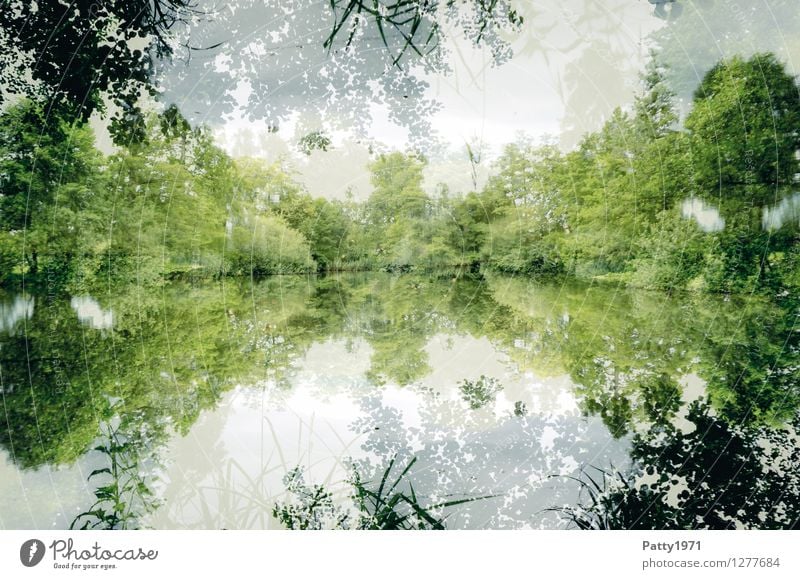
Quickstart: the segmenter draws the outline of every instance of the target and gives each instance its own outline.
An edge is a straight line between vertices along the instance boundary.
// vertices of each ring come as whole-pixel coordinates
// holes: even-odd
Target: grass
[[[444,509],[492,497],[497,495],[464,498],[424,505],[410,480],[411,470],[417,459],[413,457],[399,474],[395,475],[396,456],[390,460],[376,487],[364,481],[361,474],[354,469],[348,483],[352,490],[353,510],[335,504],[333,493],[322,485],[309,485],[305,483],[302,470],[298,468],[291,470],[285,480],[287,490],[294,498],[292,502],[274,504],[273,514],[286,528],[302,530],[313,529],[404,530],[444,530],[446,517],[443,513]]]
[[[545,511],[558,513],[567,521],[568,527],[584,530],[623,530],[628,528],[629,513],[625,511],[625,493],[619,490],[634,491],[633,485],[627,476],[616,470],[610,473],[597,467],[590,467],[601,475],[598,481],[582,467],[579,477],[564,475],[554,475],[549,478],[566,478],[577,482],[581,486],[577,506],[564,506],[545,509]]]

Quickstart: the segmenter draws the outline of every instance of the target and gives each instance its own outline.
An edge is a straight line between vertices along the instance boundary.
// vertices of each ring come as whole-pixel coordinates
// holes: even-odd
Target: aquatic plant
[[[395,468],[396,456],[394,456],[384,471],[376,488],[354,468],[350,477],[346,482],[352,489],[352,505],[350,509],[336,504],[333,492],[321,485],[309,485],[305,482],[302,469],[297,467],[288,473],[284,480],[287,490],[294,498],[291,502],[274,504],[273,514],[286,528],[300,530],[317,529],[402,530],[444,530],[446,517],[443,513],[443,509],[491,497],[487,496],[462,498],[425,505],[410,483],[410,472],[417,459],[413,457],[402,471],[392,479],[392,472]]]
[[[117,427],[107,424],[102,428],[104,441],[92,449],[103,454],[109,465],[93,470],[86,479],[91,482],[97,479],[102,481],[95,489],[94,494],[96,501],[86,510],[77,515],[70,524],[70,530],[130,530],[139,528],[142,517],[156,509],[158,503],[151,488],[140,471],[140,449],[134,441],[122,435]]]
[[[576,482],[581,486],[577,505],[567,505],[545,509],[545,511],[555,512],[561,515],[569,527],[585,530],[619,530],[628,529],[628,515],[633,511],[638,511],[624,500],[625,492],[619,493],[620,488],[627,490],[633,489],[629,476],[617,470],[611,472],[591,466],[599,475],[593,476],[587,472],[587,468],[582,468],[578,476],[556,475],[550,478],[566,478]]]

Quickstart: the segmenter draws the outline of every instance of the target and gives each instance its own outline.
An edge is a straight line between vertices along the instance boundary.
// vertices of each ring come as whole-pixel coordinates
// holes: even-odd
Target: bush
[[[291,228],[279,217],[259,215],[243,219],[243,223],[234,226],[226,255],[227,266],[224,266],[224,273],[239,275],[244,274],[263,275],[312,272],[317,267],[311,256],[309,245],[304,236]]]
[[[716,240],[713,235],[702,232],[694,221],[684,218],[676,211],[664,211],[658,215],[656,223],[652,225],[648,234],[641,239],[639,257],[633,261],[634,272],[631,278],[632,285],[656,289],[684,289],[691,285],[696,286],[698,282],[698,276],[705,272],[706,256]]]

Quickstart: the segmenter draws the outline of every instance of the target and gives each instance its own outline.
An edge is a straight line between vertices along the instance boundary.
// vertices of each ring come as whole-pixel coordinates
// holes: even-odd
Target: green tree
[[[564,166],[563,157],[553,145],[535,147],[527,143],[519,143],[507,146],[498,163],[498,174],[490,179],[481,195],[487,206],[492,208],[482,253],[485,262],[501,271],[512,273],[559,273],[565,268],[559,249],[562,237],[569,228],[568,224],[570,204],[565,192],[562,181]]]
[[[421,230],[422,224],[429,216],[431,207],[430,199],[422,189],[423,171],[426,161],[418,156],[395,152],[382,155],[370,165],[372,183],[374,188],[366,204],[367,240],[378,261],[383,267],[396,268],[408,268],[418,262],[424,250],[424,241]]]
[[[640,131],[644,133],[647,138],[656,138],[666,135],[673,127],[678,119],[674,103],[675,95],[666,78],[666,71],[659,61],[657,53],[651,52],[650,57],[641,76],[641,91],[637,96],[634,102],[635,118]]]
[[[2,178],[2,194],[0,198],[0,230],[24,239],[17,248],[23,251],[30,272],[35,273],[39,269],[41,257],[52,266],[63,257],[79,255],[93,244],[95,232],[91,217],[91,210],[97,202],[102,203],[104,184],[100,170],[101,156],[94,147],[94,138],[87,126],[72,124],[56,116],[47,117],[43,109],[31,101],[25,100],[0,115],[0,174]]]
[[[289,195],[282,197],[280,204],[275,207],[276,212],[284,217],[291,227],[303,234],[309,243],[311,254],[320,270],[329,270],[336,269],[342,260],[342,254],[347,246],[347,236],[350,224],[341,204],[329,201],[323,198],[313,198],[307,194],[296,191]]]
[[[796,129],[800,120],[800,100],[795,79],[787,73],[784,65],[772,54],[757,54],[747,60],[737,56],[719,63],[708,72],[696,91],[692,110],[686,119],[685,126],[693,134],[698,184],[701,193],[723,200],[734,199],[761,205],[775,200],[781,187],[791,184],[797,169],[795,154],[800,147],[800,136]]]

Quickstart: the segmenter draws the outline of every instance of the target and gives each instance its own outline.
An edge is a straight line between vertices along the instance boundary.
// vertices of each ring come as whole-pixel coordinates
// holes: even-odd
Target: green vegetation
[[[487,48],[498,64],[511,55],[507,34],[519,30],[523,19],[503,0],[465,0],[455,9],[454,2],[424,1],[379,2],[358,0],[320,0],[289,7],[286,3],[239,0],[223,12],[199,0],[78,0],[65,4],[59,0],[20,1],[7,0],[0,15],[0,109],[22,97],[44,103],[49,114],[86,121],[95,113],[109,123],[110,132],[117,145],[146,141],[146,115],[141,97],[155,98],[173,81],[181,82],[190,70],[172,61],[189,60],[198,53],[205,59],[211,52],[237,60],[238,80],[255,84],[263,72],[285,79],[296,76],[298,61],[339,53],[358,54],[358,58],[330,59],[344,75],[307,75],[301,85],[320,95],[336,92],[341,98],[339,113],[360,126],[371,114],[370,105],[376,96],[372,82],[384,82],[389,75],[394,83],[411,78],[406,69],[421,64],[428,70],[446,70],[447,42],[441,42],[460,30],[474,45]],[[209,40],[209,24],[224,30],[241,30],[242,23],[261,19],[267,24],[264,33],[276,43],[292,42],[291,58],[275,59],[272,54],[242,51],[235,40],[224,34]],[[273,127],[300,110],[296,98],[282,102],[256,90],[247,115],[252,119],[268,119]],[[236,107],[232,93],[215,95],[212,100],[201,97],[202,106],[229,113]],[[420,115],[414,113],[395,116],[418,134],[429,126]],[[429,107],[431,101],[404,88],[402,105]],[[325,138],[321,135],[300,143],[301,150],[326,149]],[[301,26],[288,29],[274,17],[280,12]],[[303,105],[323,111],[326,106],[313,97],[303,99]],[[393,93],[380,96],[392,108],[402,103]],[[233,78],[225,74],[210,81],[228,84]],[[370,31],[365,36],[355,33],[365,25]],[[304,37],[300,44],[292,35]]]
[[[705,76],[683,121],[675,110],[664,72],[653,59],[631,110],[620,110],[570,152],[521,140],[505,147],[485,188],[456,195],[426,193],[423,180],[427,159],[417,152],[375,154],[370,164],[373,192],[363,203],[313,198],[281,168],[255,159],[233,159],[215,144],[207,127],[192,127],[175,106],[141,117],[132,136],[108,156],[97,150],[89,125],[78,115],[23,99],[0,113],[0,284],[32,291],[0,301],[4,314],[0,346],[2,405],[8,428],[0,429],[0,443],[21,469],[73,462],[94,447],[109,463],[91,474],[97,501],[74,521],[75,528],[136,527],[151,498],[136,469],[140,453],[164,442],[172,432],[184,433],[233,386],[268,381],[277,393],[289,387],[296,362],[314,343],[342,337],[363,340],[370,349],[366,377],[374,387],[417,385],[431,370],[430,342],[434,336],[485,338],[521,372],[569,378],[580,413],[598,418],[613,437],[631,441],[632,470],[582,481],[590,503],[560,511],[581,528],[726,528],[734,523],[754,527],[797,527],[797,509],[780,497],[798,497],[798,481],[786,474],[798,457],[790,431],[798,427],[800,335],[796,328],[800,282],[797,204],[800,104],[797,83],[772,55],[723,60]],[[289,528],[444,528],[441,510],[468,500],[423,503],[407,479],[412,458],[397,477],[393,458],[378,479],[365,482],[355,470],[349,482],[356,514],[341,511],[328,488],[307,485],[298,469],[285,480],[295,502],[275,505],[274,515]],[[468,420],[481,420],[504,390],[496,378],[483,376],[458,383]],[[311,159],[333,145],[324,133],[310,133],[299,145]],[[523,423],[541,401],[523,393],[506,412]],[[143,447],[105,429],[118,412],[127,432],[147,433]],[[81,314],[90,293],[100,317],[113,315],[113,325]],[[687,398],[690,383],[702,384],[702,396]],[[348,271],[353,274],[279,277],[271,274],[333,274]]]
[[[364,481],[355,466],[347,483],[351,489],[352,513],[336,502],[332,491],[321,485],[308,486],[304,479],[303,472],[299,467],[289,472],[284,480],[287,492],[293,497],[288,503],[275,503],[273,514],[285,528],[293,530],[346,529],[371,530],[445,530],[445,517],[442,513],[444,509],[490,497],[476,497],[459,499],[423,506],[410,481],[412,468],[417,459],[413,457],[401,472],[391,479],[396,459],[396,455],[389,462],[380,479],[373,484]]]
[[[486,251],[488,264],[503,272],[542,273],[561,271],[582,277],[619,279],[638,286],[666,289],[700,289],[730,292],[780,287],[793,277],[783,264],[796,254],[796,222],[768,232],[761,224],[765,209],[791,196],[797,165],[795,153],[800,147],[796,128],[800,111],[797,84],[771,55],[757,55],[749,60],[734,57],[710,71],[696,93],[694,105],[681,128],[672,107],[670,92],[654,60],[643,78],[643,90],[630,113],[618,109],[600,131],[586,136],[575,151],[562,154],[550,147],[510,146],[502,157],[498,174],[479,198],[501,218],[492,220],[497,233]],[[718,224],[704,223],[687,216],[686,203],[699,198],[718,210]]]
[[[300,362],[313,345],[335,341],[354,346],[364,357],[364,382],[327,384],[322,395],[346,394],[368,409],[371,397],[380,400],[385,384],[402,386],[419,395],[427,391],[423,381],[435,368],[429,345],[468,338],[489,342],[515,372],[564,381],[565,394],[575,398],[578,414],[549,423],[567,448],[585,446],[568,434],[583,414],[610,435],[632,442],[634,467],[625,479],[644,477],[649,464],[680,472],[661,481],[654,497],[631,498],[626,505],[672,497],[671,487],[692,468],[698,502],[685,508],[700,510],[713,503],[735,477],[739,489],[726,504],[732,514],[754,480],[764,480],[761,464],[789,465],[793,461],[793,430],[800,399],[797,376],[800,333],[795,331],[796,297],[669,295],[601,284],[552,284],[491,274],[446,281],[428,276],[350,273],[333,276],[274,276],[259,280],[175,280],[157,289],[132,284],[98,285],[97,309],[114,314],[109,327],[78,312],[75,299],[65,295],[0,296],[4,332],[0,333],[1,407],[7,426],[0,430],[0,446],[21,470],[71,464],[84,454],[104,460],[88,470],[139,463],[138,472],[149,472],[148,458],[173,436],[188,433],[201,415],[214,409],[234,386],[265,392],[277,403],[291,395]],[[432,445],[421,450],[413,486],[392,486],[414,455],[398,446],[399,427],[382,407],[370,410],[351,427],[365,437],[361,443],[385,465],[400,455],[378,493],[386,469],[359,466],[366,512],[408,523],[414,497],[427,510],[447,499],[495,494],[498,487],[458,479],[446,495],[430,495],[431,463],[456,471],[465,467],[457,446],[440,421],[452,417],[460,429],[483,428],[497,420],[509,428],[540,420],[543,402],[538,388],[513,386],[488,375],[467,377],[450,384],[452,397],[425,396],[419,437]],[[124,479],[105,472],[93,476],[104,502],[89,509],[116,521],[125,512],[108,499],[107,492],[119,493],[121,506],[128,505]],[[542,447],[535,430],[524,430],[509,439],[520,445],[518,460],[536,460],[555,451]],[[322,518],[327,491],[333,500],[354,493],[355,486],[322,488],[306,483],[303,491]],[[703,466],[727,448],[736,452],[721,462],[713,490],[702,487]],[[787,481],[786,500],[799,495],[790,476],[774,476],[760,501],[765,505],[780,494],[779,481]],[[242,521],[268,516],[274,504],[252,498],[241,511]],[[690,520],[680,504],[663,506],[676,529]],[[739,470],[749,451],[785,453]],[[106,425],[116,423],[115,415],[121,417],[116,441],[109,440]],[[287,515],[307,513],[299,496]],[[708,405],[692,410],[687,404],[698,396]],[[113,455],[91,453],[97,446],[115,450]],[[472,470],[491,469],[491,462],[480,462]],[[494,417],[495,399],[506,417]],[[487,461],[494,453],[469,451]],[[453,510],[460,514],[490,501]],[[251,493],[260,497],[255,475]],[[377,508],[370,507],[375,496],[382,497]],[[746,445],[727,445],[739,437]]]
[[[800,333],[797,328],[800,288],[800,88],[783,63],[770,52],[712,63],[721,46],[696,46],[712,19],[689,7],[687,28],[662,27],[636,97],[570,150],[521,138],[503,148],[484,187],[477,188],[481,146],[466,145],[474,190],[431,194],[424,180],[428,159],[418,150],[370,153],[371,195],[362,202],[313,197],[281,165],[227,155],[206,126],[193,126],[174,104],[147,113],[139,106],[167,89],[154,73],[182,45],[194,51],[193,22],[203,20],[194,0],[72,1],[12,2],[0,15],[0,286],[22,291],[0,297],[1,449],[21,471],[88,460],[94,497],[70,525],[82,529],[136,529],[157,505],[151,485],[157,451],[175,434],[184,434],[233,387],[259,385],[277,399],[288,395],[299,360],[315,345],[342,339],[347,349],[364,343],[366,386],[342,385],[362,412],[352,427],[379,468],[365,460],[353,466],[343,494],[306,481],[299,467],[286,474],[287,502],[252,500],[241,510],[248,518],[275,516],[286,528],[444,529],[447,509],[494,495],[494,486],[541,457],[547,468],[559,468],[555,442],[582,449],[575,424],[592,422],[615,443],[630,445],[624,472],[605,467],[564,476],[581,490],[581,503],[554,508],[571,526],[588,529],[795,528],[799,526]],[[511,55],[506,33],[519,30],[523,18],[505,1],[372,2],[332,0],[321,3],[333,25],[315,47],[334,53],[330,67],[302,77],[304,99],[312,110],[330,102],[336,125],[309,131],[294,144],[309,164],[336,147],[329,131],[368,125],[372,109],[357,97],[374,94],[415,143],[434,107],[412,70],[441,71],[446,65],[444,35],[459,29],[498,64]],[[522,378],[505,385],[491,375],[459,379],[452,397],[424,383],[443,345],[466,339],[485,340]],[[312,62],[294,38],[284,49],[245,50],[235,65],[223,51],[213,69],[237,69],[236,87],[264,73],[261,52],[274,63],[269,78],[297,77],[297,63]],[[247,111],[286,120],[295,110],[263,78],[250,84]],[[379,395],[386,384],[412,389],[422,400],[410,440],[397,409],[384,407]],[[561,379],[567,412],[550,416],[538,379]],[[107,121],[115,152],[101,153],[88,120],[93,116]],[[248,13],[249,3],[236,3],[214,17],[222,28]],[[504,495],[505,509],[526,497],[520,484]],[[287,12],[287,21],[320,24],[296,7]],[[266,35],[282,45],[285,33],[315,41],[298,28]],[[691,96],[697,62],[710,69]],[[224,91],[217,110],[231,109],[235,91]],[[681,3],[655,12],[674,21]],[[487,436],[495,421],[505,433],[501,442]],[[697,47],[691,66],[685,62],[686,46]],[[259,490],[266,469],[247,482]],[[491,462],[506,451],[516,464]],[[776,13],[796,19],[788,3]],[[548,431],[525,430],[539,419]],[[524,471],[528,487],[541,474]],[[748,34],[767,34],[761,21]],[[435,489],[422,497],[419,480]]]
[[[463,380],[460,389],[463,398],[469,405],[471,409],[476,410],[486,406],[489,402],[493,401],[496,395],[502,390],[502,386],[497,379],[482,375],[476,380],[472,381],[467,379]]]
[[[363,340],[370,350],[365,375],[378,390],[384,383],[413,386],[432,371],[428,345],[435,336],[486,338],[519,371],[544,376],[568,376],[583,413],[600,417],[614,436],[623,437],[643,427],[661,428],[680,415],[686,376],[695,375],[704,381],[711,405],[719,415],[737,424],[780,426],[795,415],[800,399],[797,376],[800,333],[794,331],[796,300],[788,297],[774,302],[761,297],[723,297],[703,294],[675,296],[598,285],[546,284],[494,275],[449,281],[416,275],[345,274],[325,277],[276,276],[257,281],[176,280],[156,290],[133,283],[98,288],[98,309],[113,313],[113,327],[87,327],[67,295],[0,301],[0,312],[28,311],[23,333],[21,317],[7,325],[0,337],[3,396],[0,408],[9,426],[0,430],[0,443],[22,468],[71,463],[93,446],[101,425],[113,417],[107,399],[121,400],[117,413],[147,425],[151,438],[164,441],[170,432],[187,433],[203,411],[214,408],[228,389],[269,379],[279,393],[290,387],[296,364],[313,344],[332,339]],[[465,409],[481,409],[503,394],[497,378],[488,376],[461,379],[457,387]],[[536,400],[527,398],[519,400],[530,409]]]
[[[797,221],[780,213],[793,205],[792,190],[798,170],[800,103],[797,85],[774,56],[762,54],[747,60],[737,57],[719,63],[704,78],[681,127],[662,71],[654,59],[643,76],[643,89],[630,111],[616,110],[600,131],[587,135],[573,152],[523,141],[507,146],[485,188],[458,196],[426,194],[423,187],[424,156],[397,152],[377,155],[371,163],[373,193],[363,204],[313,198],[280,169],[253,159],[231,159],[215,144],[205,127],[192,128],[174,106],[143,119],[140,136],[107,158],[95,150],[88,125],[45,113],[32,101],[22,101],[0,115],[0,173],[3,177],[0,217],[2,280],[8,284],[23,273],[29,281],[58,281],[70,288],[106,276],[152,282],[188,272],[205,275],[258,275],[349,270],[415,271],[447,274],[477,270],[540,276],[569,275],[580,278],[617,280],[639,287],[727,292],[779,292],[797,287]],[[303,143],[323,150],[331,144],[314,133]]]
[[[93,470],[87,478],[88,482],[94,482],[98,477],[104,481],[93,491],[97,501],[87,510],[77,515],[70,525],[70,529],[93,530],[128,530],[140,528],[142,517],[151,512],[158,506],[149,482],[140,471],[142,467],[142,450],[136,439],[123,435],[119,429],[107,424],[102,429],[104,442],[93,449],[102,454],[107,461],[108,466]]]

